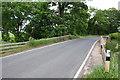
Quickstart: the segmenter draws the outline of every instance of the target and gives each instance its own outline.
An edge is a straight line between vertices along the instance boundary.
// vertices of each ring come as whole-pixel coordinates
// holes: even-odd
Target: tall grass
[[[112,50],[110,51],[114,53],[120,51],[119,46],[117,49],[118,44],[117,46],[118,42],[117,40],[112,40],[111,42],[106,44],[106,49],[108,50]]]
[[[120,65],[119,60],[120,58],[117,57],[120,56],[120,48],[118,47],[119,48],[116,47],[119,42],[118,39],[120,39],[120,36],[118,36],[118,33],[112,33],[114,34],[110,34],[111,40],[112,38],[111,42],[107,43],[106,46],[106,50],[111,50],[111,54],[110,65],[110,72],[106,73],[104,70],[104,65],[97,66],[95,69],[94,68],[91,74],[85,76],[85,78],[118,78],[120,75],[119,76],[120,71],[118,70],[118,62]],[[119,73],[117,72],[119,71]]]
[[[53,39],[55,38],[51,39],[43,39],[37,40],[31,39],[29,43],[28,42],[28,46],[34,47],[41,46],[45,45],[59,42],[68,40],[73,39],[80,38],[77,36],[71,36],[62,38],[57,38]]]
[[[84,77],[87,78],[118,78],[118,74],[119,76],[118,71],[118,55],[117,54],[113,54],[112,52],[111,56],[111,60],[110,63],[111,61],[110,66],[110,72],[107,73],[103,70],[105,70],[104,67],[104,65],[102,65],[95,67],[95,68],[92,72],[92,73]]]

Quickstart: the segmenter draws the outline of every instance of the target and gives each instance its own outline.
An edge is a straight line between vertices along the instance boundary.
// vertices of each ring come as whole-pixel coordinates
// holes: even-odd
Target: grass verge
[[[47,38],[49,39],[42,39],[38,40],[32,39],[30,41],[26,46],[18,48],[17,50],[9,52],[3,53],[0,54],[0,56],[4,56],[12,54],[26,50],[32,49],[33,48],[40,47],[51,44],[64,41],[74,39],[79,38],[79,36],[76,36],[72,35],[72,36],[60,38],[55,38],[51,39]],[[14,48],[13,47],[13,49],[14,49]]]
[[[111,54],[110,65],[110,72],[108,73],[104,72],[104,65],[102,65],[95,67],[96,68],[92,70],[91,74],[85,76],[85,78],[118,78],[120,76],[118,72],[119,71],[118,68],[118,64],[119,66],[118,62],[119,64],[120,54],[120,47],[118,47],[120,46],[116,47],[119,42],[117,39],[112,39],[110,43],[107,43],[106,48],[106,50],[111,50]]]
[[[104,65],[100,65],[95,67],[95,68],[91,73],[91,74],[85,76],[85,78],[118,78],[118,56],[117,55],[119,54],[113,54],[112,52],[111,56],[111,60],[110,63],[111,61],[110,66],[110,71],[111,72],[107,73],[103,70],[106,70],[104,69]]]

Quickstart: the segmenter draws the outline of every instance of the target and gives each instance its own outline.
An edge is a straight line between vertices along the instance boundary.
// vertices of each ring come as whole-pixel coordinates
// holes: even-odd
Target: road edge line
[[[79,68],[77,72],[74,77],[74,80],[76,77],[77,79],[81,71],[85,65],[92,51],[96,44],[100,39],[98,40],[96,40],[92,46],[87,56],[80,67]]]

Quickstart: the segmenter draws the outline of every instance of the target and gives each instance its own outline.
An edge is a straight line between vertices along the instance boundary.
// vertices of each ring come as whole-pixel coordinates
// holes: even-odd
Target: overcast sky
[[[87,1],[88,6],[90,6],[94,7],[98,9],[103,9],[101,10],[108,9],[114,7],[114,8],[118,9],[118,3],[120,0],[94,0],[90,1]]]

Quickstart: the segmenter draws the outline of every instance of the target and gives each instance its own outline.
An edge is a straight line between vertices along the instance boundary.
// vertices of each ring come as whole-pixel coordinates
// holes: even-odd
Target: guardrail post
[[[109,72],[110,64],[110,52],[112,51],[108,50],[107,51],[106,55],[105,68],[105,72]]]

